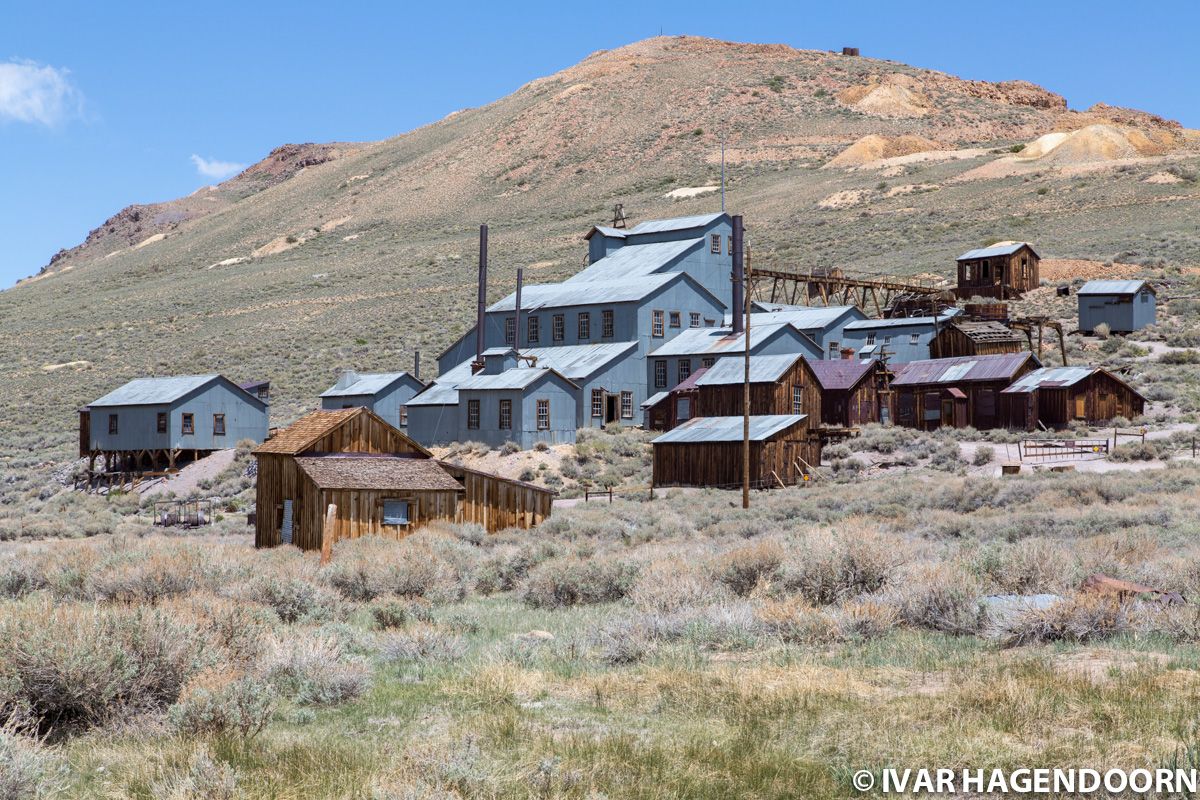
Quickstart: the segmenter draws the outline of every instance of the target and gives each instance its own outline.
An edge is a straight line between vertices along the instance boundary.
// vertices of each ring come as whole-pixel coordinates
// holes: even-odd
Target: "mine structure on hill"
[[[911,312],[910,306],[933,307],[941,301],[947,289],[930,280],[869,275],[848,275],[840,268],[813,268],[773,267],[761,268],[756,266],[754,270],[759,299],[770,303],[783,302],[795,305],[855,305],[864,311],[880,317],[892,316],[900,307]]]

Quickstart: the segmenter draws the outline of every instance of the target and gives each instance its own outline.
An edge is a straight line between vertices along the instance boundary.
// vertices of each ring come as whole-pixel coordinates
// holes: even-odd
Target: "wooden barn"
[[[881,393],[887,368],[880,361],[872,359],[863,361],[845,359],[812,362],[808,364],[818,383],[821,392],[820,411],[821,426],[834,426],[850,428],[881,421],[885,416],[881,403],[886,403],[886,395]]]
[[[983,297],[1002,300],[1021,297],[1024,292],[1037,288],[1040,283],[1039,263],[1040,258],[1029,243],[1006,241],[963,253],[957,260],[957,286],[956,293],[959,298]]]
[[[750,414],[755,415],[808,415],[814,422],[821,419],[821,389],[808,360],[800,354],[752,356],[750,366]],[[694,415],[700,417],[738,416],[745,413],[744,389],[745,373],[744,357],[721,358],[696,381],[697,394]]]
[[[1051,428],[1064,427],[1072,421],[1082,421],[1090,424],[1103,423],[1118,417],[1132,419],[1144,414],[1145,397],[1112,373],[1098,367],[1059,367],[1038,369],[1024,375],[1000,393],[1000,412],[1008,428],[1034,430],[1040,425]]]
[[[1025,341],[1017,333],[998,321],[966,321],[954,320],[939,330],[931,346],[931,354],[936,358],[1017,353],[1025,349]]]
[[[315,411],[281,431],[254,451],[258,464],[257,482],[256,547],[293,544],[305,550],[321,549],[328,535],[330,547],[337,540],[372,535],[400,538],[435,520],[481,523],[491,532],[508,526],[531,527],[549,515],[553,491],[441,463],[427,450],[364,406],[350,409]],[[336,509],[332,520],[325,519],[331,505]]]
[[[1029,353],[1004,354],[960,357],[911,362],[893,366],[896,376],[891,383],[895,405],[894,419],[898,425],[926,430],[933,430],[944,426],[960,428],[970,426],[983,430],[1007,426],[1007,421],[1000,410],[999,395],[1017,379],[1041,366],[1035,356]]]
[[[686,486],[738,489],[742,484],[744,417],[740,416],[697,417],[654,439],[653,487]],[[808,432],[808,416],[800,414],[785,415],[760,415],[750,417],[750,482],[754,488],[771,488],[795,484],[820,461],[820,443]]]

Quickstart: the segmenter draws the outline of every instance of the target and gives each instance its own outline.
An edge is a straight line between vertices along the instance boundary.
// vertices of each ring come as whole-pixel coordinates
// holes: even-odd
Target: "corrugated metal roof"
[[[901,365],[895,365],[897,376],[891,385],[919,385],[971,381],[1009,380],[1030,358],[1037,362],[1030,353],[1014,353],[946,358],[914,361]]]
[[[1123,295],[1136,294],[1145,286],[1150,286],[1145,280],[1093,280],[1086,283],[1078,290],[1077,295]]]
[[[1008,241],[1004,242],[999,242],[990,246],[971,250],[959,256],[956,261],[969,260],[999,256],[1010,255],[1027,246],[1032,250],[1032,246],[1025,242],[1015,242]]]
[[[636,350],[638,342],[611,342],[605,343],[551,347],[525,348],[520,351],[521,356],[536,358],[537,367],[549,367],[561,373],[566,377],[573,380],[586,378],[606,367],[614,361]]]
[[[650,353],[651,357],[683,355],[695,355],[736,352],[744,350],[744,333],[733,334],[731,328],[690,328],[682,332]],[[783,330],[790,327],[787,323],[777,323],[769,325],[751,326],[750,345],[752,351]]]
[[[814,360],[809,362],[809,366],[823,389],[830,390],[847,390],[858,384],[866,374],[874,369],[877,362],[871,361],[860,361],[849,359],[840,359],[836,360]]]
[[[548,376],[556,376],[561,378],[573,387],[578,388],[576,384],[552,368],[539,366],[535,367],[523,366],[515,367],[496,374],[490,374],[480,373],[458,383],[457,388],[458,392],[470,390],[522,390]]]
[[[667,391],[661,391],[652,395],[643,402],[640,407],[644,409],[652,407],[667,398],[669,394]]]
[[[721,217],[722,213],[713,213],[713,214],[654,220],[643,221],[628,231],[628,235],[632,235],[691,229],[703,227],[708,225]]]
[[[1077,366],[1073,367],[1066,367],[1042,368],[1031,372],[1021,377],[1010,386],[1004,389],[1002,393],[1028,393],[1044,386],[1055,388],[1059,388],[1073,385],[1099,371],[1096,367]]]
[[[750,383],[776,382],[803,356],[799,354],[784,354],[782,355],[760,355],[750,357]],[[745,378],[745,359],[730,356],[718,359],[697,382],[697,386],[742,384]]]
[[[699,381],[710,369],[703,367],[691,373],[688,378],[676,385],[672,391],[676,392],[683,391],[690,391],[695,389]]]
[[[751,327],[757,324],[766,324],[787,323],[801,331],[822,330],[836,324],[844,317],[857,311],[856,306],[836,306],[824,307],[790,306],[768,311],[751,312]],[[730,317],[727,313],[724,320],[727,325],[731,322]]]
[[[204,375],[140,378],[132,380],[115,390],[90,403],[90,407],[107,406],[155,405],[173,402],[183,396],[221,377],[217,374]]]
[[[723,417],[696,417],[653,440],[652,444],[725,442],[742,441],[744,434],[744,418],[740,416],[725,416]],[[806,419],[807,415],[800,415],[763,415],[750,417],[750,441],[764,441]]]
[[[406,403],[407,407],[420,406],[453,405],[458,404],[458,393],[456,387],[459,382],[471,376],[472,358],[465,361],[442,374],[425,389]]]
[[[843,328],[848,331],[867,330],[901,327],[919,326],[931,328],[935,322],[935,317],[931,316],[859,320],[846,324]],[[946,323],[963,313],[960,309],[948,309],[946,313],[939,315],[936,319],[938,324]]]
[[[1018,334],[1001,323],[993,321],[955,321],[954,326],[974,342],[985,343],[1023,342]]]
[[[380,393],[409,374],[405,371],[387,373],[357,373],[354,380],[344,387],[334,386],[321,393],[320,397],[365,396],[370,396]]]
[[[625,238],[629,232],[625,229],[620,229],[609,226],[602,226],[598,225],[594,226],[593,231],[598,232],[607,237],[618,238]]]
[[[522,312],[539,309],[638,301],[676,280],[683,279],[684,273],[675,272],[618,280],[570,281],[557,284],[538,284],[524,286],[522,292]],[[511,311],[515,309],[515,291],[487,308],[487,312]]]
[[[667,265],[674,259],[701,245],[703,239],[687,239],[689,240],[663,242],[644,244],[632,244],[621,247],[603,258],[597,260],[581,271],[567,279],[564,283],[589,283],[597,281],[621,281],[653,274]]]

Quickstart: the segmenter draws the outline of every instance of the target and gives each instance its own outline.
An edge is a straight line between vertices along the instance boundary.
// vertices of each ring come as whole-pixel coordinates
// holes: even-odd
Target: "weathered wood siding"
[[[1000,411],[1004,426],[1014,429],[1035,430],[1039,422],[1048,427],[1064,427],[1076,419],[1091,424],[1106,422],[1116,417],[1135,418],[1144,414],[1145,400],[1136,391],[1104,372],[1099,372],[1073,386],[1065,387],[1041,387],[1032,392],[1001,395]]]
[[[750,414],[755,415],[790,414],[796,413],[793,404],[793,388],[800,387],[803,407],[798,412],[807,415],[814,424],[822,418],[822,392],[818,381],[805,360],[801,358],[775,383],[751,383],[750,388]],[[736,416],[744,414],[744,384],[732,385],[698,386],[693,416]]]
[[[441,462],[446,471],[463,484],[465,492],[459,499],[454,520],[461,523],[478,523],[491,533],[508,528],[532,528],[550,516],[555,493],[551,490],[520,481],[516,481],[450,464]]]
[[[1039,259],[1036,253],[1026,245],[1010,255],[957,262],[958,282],[956,293],[959,298],[982,297],[1001,299],[1016,298],[1040,285],[1040,274]],[[966,276],[969,268],[971,277]]]
[[[997,354],[1021,352],[1024,348],[1019,340],[997,342],[979,341],[969,336],[956,326],[951,324],[941,329],[931,345],[931,352],[935,358]]]
[[[733,489],[742,486],[742,442],[717,442],[713,443],[671,443],[654,445],[653,483],[656,487],[695,486]],[[787,486],[799,481],[804,470],[800,459],[815,467],[820,462],[820,444],[809,438],[806,426],[802,423],[789,431],[781,433],[777,439],[750,443],[750,478],[752,487],[767,488],[778,486],[780,480]]]

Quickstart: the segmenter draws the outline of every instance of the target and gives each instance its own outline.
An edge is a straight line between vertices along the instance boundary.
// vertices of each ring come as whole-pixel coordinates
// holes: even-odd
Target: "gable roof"
[[[427,386],[424,390],[409,400],[406,404],[409,408],[416,406],[456,405],[458,401],[457,384],[472,375],[472,367],[473,357],[457,365],[441,375]]]
[[[958,257],[956,261],[969,260],[1014,254],[1021,249],[1028,247],[1035,256],[1040,258],[1031,245],[1025,242],[1005,241],[996,243],[987,247],[969,250]]]
[[[457,388],[458,392],[473,390],[525,390],[543,379],[555,377],[565,382],[569,387],[577,389],[578,385],[552,368],[523,366],[518,366],[495,374],[478,373],[458,383]]]
[[[138,378],[130,381],[89,404],[90,407],[151,405],[169,404],[211,383],[222,381],[242,394],[259,407],[265,408],[265,404],[255,396],[218,374]]]
[[[1022,376],[1011,385],[1003,390],[1002,393],[1009,394],[1030,393],[1040,388],[1064,388],[1072,386],[1096,374],[1103,374],[1125,387],[1138,396],[1142,396],[1137,390],[1112,373],[1099,367],[1079,366],[1069,366],[1065,367],[1040,368]]]
[[[936,316],[904,317],[880,319],[868,319],[852,321],[843,327],[845,331],[872,330],[890,328],[920,326],[925,327],[932,327],[935,323],[940,324],[948,323],[962,314],[962,309],[947,309],[946,313]]]
[[[892,365],[897,374],[891,386],[938,384],[979,381],[1010,380],[1031,359],[1036,366],[1041,365],[1030,352],[968,356],[914,361],[903,364]]]
[[[800,354],[750,356],[750,383],[775,382],[788,372],[797,361],[804,357]],[[718,359],[697,382],[697,386],[707,386],[741,384],[745,381],[745,359],[730,356]]]
[[[651,356],[697,355],[741,352],[745,347],[745,332],[734,334],[729,327],[723,328],[690,328],[683,331],[648,354]],[[752,352],[777,336],[789,332],[798,337],[803,335],[787,323],[776,323],[765,325],[751,326],[750,335],[750,346]]]
[[[742,441],[744,434],[744,416],[723,416],[721,417],[696,417],[652,440],[652,444],[722,442]],[[750,417],[750,441],[764,441],[806,419],[807,415],[799,415],[759,415]]]
[[[767,305],[764,310],[752,312],[750,326],[785,322],[802,331],[825,329],[834,325],[847,316],[857,314],[861,317],[866,317],[856,306],[850,305],[822,307],[813,306]]]
[[[253,454],[270,454],[297,455],[310,449],[319,440],[356,417],[361,415],[370,417],[374,421],[389,429],[404,440],[413,449],[427,457],[432,455],[428,450],[363,406],[349,409],[329,410],[318,410],[311,412],[277,433],[252,451]]]
[[[974,342],[981,343],[994,343],[1015,342],[1019,344],[1024,342],[1017,333],[1000,322],[992,321],[956,321],[949,326],[955,328]]]
[[[520,351],[522,356],[536,358],[537,367],[547,367],[555,370],[571,380],[585,379],[619,359],[636,351],[638,345],[637,341],[625,341],[551,347],[524,348]]]
[[[394,490],[401,491],[465,491],[462,485],[444,470],[434,459],[352,453],[299,457],[295,461],[320,489]]]
[[[408,377],[420,384],[421,382],[406,371],[386,373],[356,373],[352,376],[353,380],[344,387],[340,387],[336,384],[322,393],[319,397],[359,396],[376,395],[388,389],[396,383]]]
[[[668,266],[674,260],[701,245],[704,241],[700,238],[642,244],[628,244],[593,262],[583,270],[566,279],[563,283],[575,283],[603,281],[617,281],[654,274]]]
[[[1137,294],[1144,287],[1155,293],[1154,287],[1144,280],[1093,280],[1087,282],[1077,291],[1077,295],[1126,295]]]
[[[592,227],[584,237],[585,240],[589,240],[597,233],[610,238],[625,238],[628,231],[625,229],[620,229],[609,226],[596,225]]]
[[[671,391],[675,392],[690,391],[695,390],[701,378],[711,369],[706,367],[701,368],[689,374],[688,378],[676,385]]]
[[[543,308],[553,308],[640,301],[673,282],[690,278],[684,273],[674,272],[617,280],[571,281],[555,284],[538,284],[524,286],[522,290],[522,311],[533,311]],[[514,311],[516,294],[514,292],[487,308],[487,312]],[[693,285],[700,286],[692,279]]]
[[[874,370],[879,362],[875,361],[861,361],[850,359],[838,359],[834,360],[814,360],[807,362],[821,387],[826,390],[838,391],[851,389],[855,386],[867,375]]]
[[[712,214],[643,221],[628,231],[627,236],[673,231],[688,230],[705,227],[725,215],[722,211]]]

